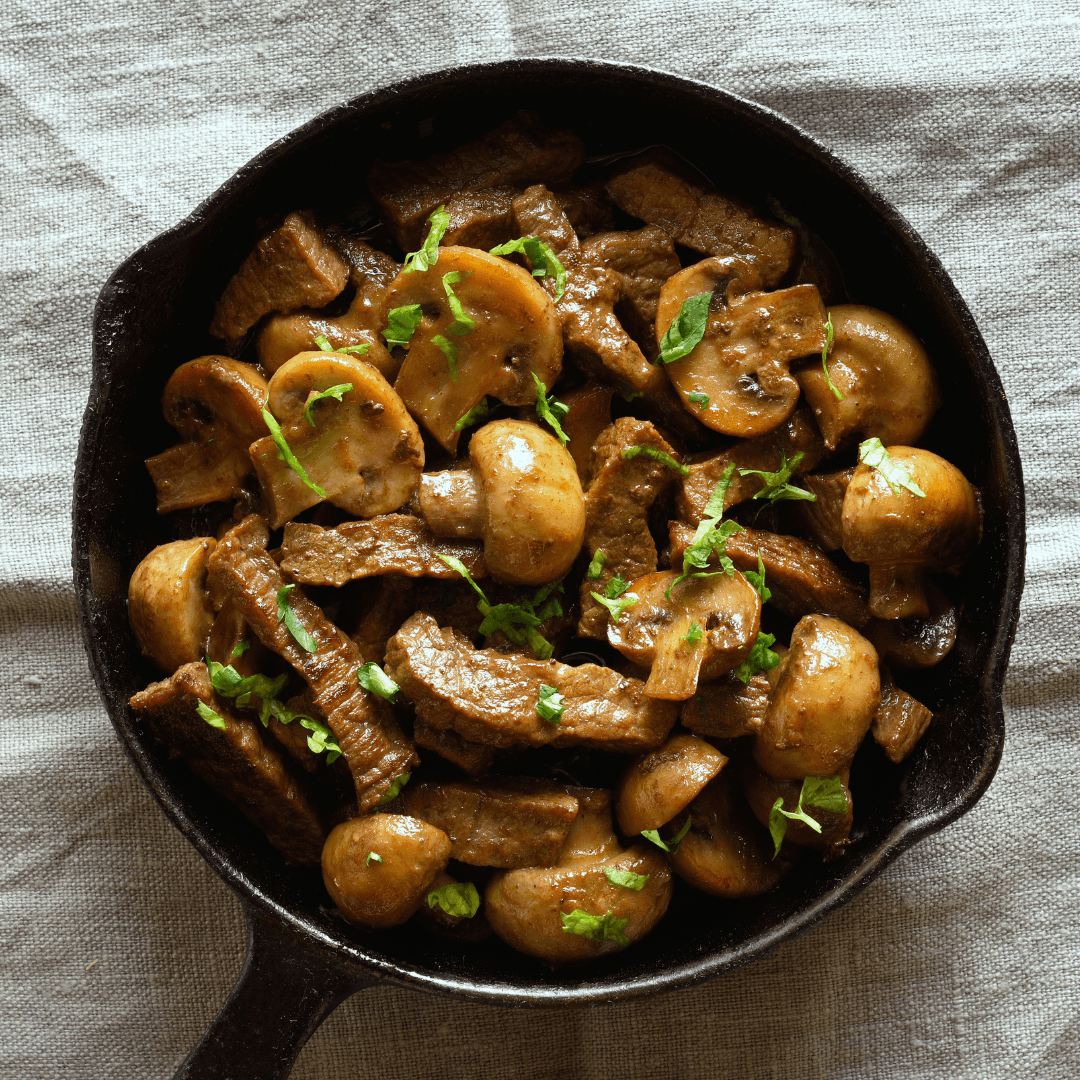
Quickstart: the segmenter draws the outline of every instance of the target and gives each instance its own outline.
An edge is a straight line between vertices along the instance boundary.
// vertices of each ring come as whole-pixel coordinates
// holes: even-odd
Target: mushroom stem
[[[873,614],[879,618],[895,619],[904,618],[926,618],[930,613],[925,587],[927,569],[922,565],[881,565],[870,567],[869,573],[871,593],[874,599]]]
[[[426,473],[421,475],[418,496],[421,512],[434,534],[439,537],[480,538],[483,533],[483,494],[480,480],[473,468],[467,468],[434,473]]]

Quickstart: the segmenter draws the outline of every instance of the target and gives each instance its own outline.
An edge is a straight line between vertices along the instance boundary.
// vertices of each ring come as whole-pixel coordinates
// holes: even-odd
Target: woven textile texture
[[[1065,1080],[1080,1069],[1080,845],[1074,785],[1080,766],[1073,702],[1080,689],[1074,631],[1080,622],[1080,496],[1071,464],[1080,430],[1080,374],[1073,337],[1080,314],[1080,17],[1069,1],[806,0],[729,5],[710,0],[498,0],[302,1],[104,0],[91,6],[14,0],[0,6],[0,391],[2,410],[0,609],[5,691],[0,697],[0,935],[0,1074],[25,1080],[169,1076],[205,1028],[241,968],[244,932],[238,903],[158,810],[126,761],[93,687],[78,635],[69,565],[71,476],[90,369],[90,319],[97,291],[126,254],[181,218],[262,147],[325,108],[377,85],[462,61],[570,53],[636,62],[704,80],[779,110],[848,160],[900,208],[943,261],[976,317],[1001,372],[1019,434],[1029,505],[1028,584],[1006,692],[1008,737],[998,778],[971,814],[912,849],[845,910],[761,963],[696,989],[601,1010],[510,1012],[392,988],[371,989],[342,1005],[300,1054],[296,1078],[420,1080],[492,1075],[506,1080],[683,1078]]]

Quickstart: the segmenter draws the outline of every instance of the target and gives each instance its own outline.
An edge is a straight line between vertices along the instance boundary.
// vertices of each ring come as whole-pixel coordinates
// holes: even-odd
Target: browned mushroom
[[[931,579],[925,582],[925,591],[929,607],[929,615],[925,618],[885,619],[872,619],[863,632],[874,645],[882,659],[895,667],[916,669],[932,667],[938,663],[950,652],[956,641],[962,605],[956,605]]]
[[[788,819],[784,838],[797,846],[826,850],[826,858],[838,853],[838,848],[847,841],[853,821],[853,802],[848,784],[850,769],[846,767],[837,774],[848,805],[843,813],[806,804],[802,804],[803,811],[822,826],[820,833],[803,821]],[[770,777],[749,761],[744,763],[742,775],[743,789],[752,812],[762,825],[768,826],[771,812],[778,797],[783,799],[782,809],[793,813],[800,804],[802,780],[782,780]]]

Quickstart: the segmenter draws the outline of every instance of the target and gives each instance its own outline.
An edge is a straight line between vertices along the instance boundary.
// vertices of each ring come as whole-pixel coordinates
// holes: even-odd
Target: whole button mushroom
[[[171,674],[182,665],[201,660],[205,653],[214,618],[213,608],[207,590],[207,562],[216,547],[216,540],[209,536],[171,542],[156,547],[137,566],[129,582],[128,609],[132,629],[142,652],[167,674]]]
[[[335,827],[326,840],[322,854],[322,874],[325,885],[336,907],[349,922],[364,928],[382,929],[400,925],[413,915],[445,868],[450,857],[451,841],[445,832],[420,820],[405,815],[375,814],[345,821]]]
[[[636,601],[620,615],[618,622],[609,621],[607,629],[608,642],[636,665],[652,668],[644,690],[649,697],[679,701],[693,697],[700,679],[715,679],[744,661],[756,642],[760,628],[761,603],[759,594],[740,572],[690,579],[677,585],[674,571],[665,571],[640,577],[623,595]]]
[[[571,828],[558,862],[553,867],[520,869],[495,874],[485,892],[485,913],[495,933],[515,949],[554,964],[581,962],[619,950],[643,938],[665,914],[673,891],[670,871],[663,856],[645,841],[622,850],[612,827],[610,791],[572,788],[582,808]],[[648,879],[622,878],[630,884],[615,884],[627,873]]]
[[[834,850],[848,838],[853,822],[853,802],[848,784],[850,769],[846,766],[838,775],[848,805],[843,813],[807,804],[801,808],[823,827],[819,834],[803,821],[788,819],[784,838],[801,847]],[[777,798],[783,798],[783,809],[793,813],[799,805],[802,781],[776,779],[764,773],[751,762],[746,762],[742,772],[743,789],[752,812],[762,825],[768,826],[771,811]]]
[[[582,547],[585,523],[584,500],[575,462],[555,438],[534,424],[513,419],[487,423],[471,437],[468,467],[444,472],[424,474],[420,479],[419,507],[436,537],[482,538],[488,573],[500,581],[527,585],[541,585],[562,577],[569,570]]]
[[[625,835],[635,836],[646,830],[656,830],[678,815],[723,768],[729,759],[702,739],[692,735],[683,734],[674,736],[658,749],[635,759],[624,774],[617,792],[617,818],[620,829]]]
[[[285,440],[311,482],[325,490],[327,500],[357,517],[369,518],[398,509],[413,496],[424,464],[424,450],[418,427],[391,386],[374,367],[352,356],[318,351],[301,353],[280,367],[270,381],[268,407],[280,425]],[[276,529],[323,498],[285,462],[273,437],[265,434],[266,423],[261,424],[263,436],[250,446],[250,454],[271,509],[271,526]],[[324,395],[333,388],[341,399]]]
[[[790,648],[770,675],[773,683],[763,724],[755,736],[752,754],[756,763],[767,775],[777,779],[802,779],[807,776],[831,777],[849,765],[869,729],[881,697],[877,654],[872,645],[859,632],[840,620],[819,614],[802,617],[792,633]]]
[[[860,462],[848,486],[843,503],[842,527],[845,552],[851,560],[868,564],[870,584],[869,610],[879,619],[924,618],[931,614],[926,592],[926,572],[958,573],[981,539],[981,514],[976,492],[958,468],[930,451],[904,446],[888,446],[886,452],[893,466],[898,466],[924,495],[920,496],[902,485],[894,486],[880,469]]]
[[[919,440],[942,401],[937,376],[925,350],[913,333],[896,318],[866,306],[838,305],[829,309],[835,334],[827,362],[829,380],[843,396],[839,400],[831,390],[820,362],[806,366],[794,374],[816,417],[827,448],[833,450],[850,437],[878,438],[884,443],[912,444]]]
[[[825,344],[825,310],[815,285],[799,285],[772,292],[747,291],[761,289],[758,271],[737,258],[715,257],[691,266],[668,279],[661,290],[655,329],[660,341],[679,316],[683,302],[707,292],[713,296],[703,337],[688,355],[666,364],[665,369],[688,410],[705,425],[724,434],[746,438],[763,435],[788,419],[797,405],[800,387],[788,369],[792,361],[821,351]]]
[[[224,356],[209,355],[197,358],[178,367],[167,383],[161,400],[164,417],[180,434],[183,442],[145,461],[157,491],[157,510],[160,514],[242,496],[242,481],[253,472],[248,450],[250,443],[266,432],[261,412],[267,401],[268,384],[255,367]]]
[[[438,261],[426,271],[403,270],[390,285],[384,304],[385,322],[393,310],[418,305],[423,314],[407,345],[408,352],[394,385],[407,407],[450,454],[455,453],[460,434],[454,426],[487,395],[510,405],[526,405],[536,401],[535,374],[549,389],[560,375],[562,363],[562,333],[550,297],[527,271],[508,260],[467,248],[450,246],[439,249]]]

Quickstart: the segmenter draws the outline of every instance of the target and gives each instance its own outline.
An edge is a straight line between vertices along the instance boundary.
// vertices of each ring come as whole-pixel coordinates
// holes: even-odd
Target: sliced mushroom
[[[842,813],[804,804],[803,810],[823,827],[818,833],[803,821],[788,819],[784,839],[801,847],[826,850],[826,858],[838,852],[840,846],[846,843],[853,823],[853,802],[848,784],[850,769],[845,767],[838,775],[847,801],[847,810]],[[798,806],[803,780],[782,780],[770,777],[749,761],[744,764],[742,775],[743,789],[752,812],[762,825],[768,826],[770,814],[777,798],[783,798],[783,809],[793,813]]]
[[[192,539],[176,541],[156,547],[136,567],[129,584],[128,611],[132,629],[141,651],[166,674],[170,674],[182,665],[201,660],[205,654],[214,618],[213,608],[207,590],[207,561],[217,545],[211,537],[197,537]]]
[[[369,929],[382,929],[400,925],[413,915],[445,868],[451,854],[451,841],[444,831],[408,815],[376,814],[341,822],[331,832],[322,851],[322,879],[336,907],[350,923]]]
[[[573,459],[552,436],[534,424],[515,420],[489,422],[472,436],[469,446],[471,468],[424,475],[420,481],[419,506],[435,536],[483,539],[485,560],[489,574],[501,581],[537,586],[559,579],[569,570],[582,546],[585,526],[584,498]]]
[[[622,850],[612,827],[610,791],[571,788],[582,808],[571,829],[555,867],[520,869],[494,875],[485,892],[485,911],[495,933],[516,950],[556,964],[580,962],[618,951],[641,939],[656,925],[667,909],[673,891],[670,871],[662,855],[644,842]],[[598,929],[594,938],[568,932],[563,917],[578,911],[602,919],[606,916],[626,921],[620,932],[629,942],[611,932],[606,940]],[[613,871],[626,871],[649,878],[640,890],[615,885],[604,873],[605,867]]]
[[[661,291],[655,330],[659,341],[679,316],[684,301],[707,292],[713,296],[703,339],[687,356],[665,365],[669,378],[691,414],[709,427],[724,434],[747,438],[763,435],[789,419],[799,399],[799,386],[788,369],[792,361],[819,351],[825,346],[825,311],[815,286],[800,285],[769,293],[750,291],[760,280],[749,265],[735,258],[712,258],[696,264],[667,279]],[[707,395],[704,410],[690,395]]]
[[[266,431],[260,410],[267,404],[268,383],[253,366],[222,356],[204,356],[179,366],[167,383],[161,400],[165,419],[181,434],[181,443],[145,461],[157,491],[157,512],[163,514],[212,502],[242,497],[242,481],[253,472],[247,446]]]
[[[384,304],[384,319],[392,309],[419,304],[425,313],[408,346],[408,353],[394,386],[410,411],[449,453],[455,453],[460,434],[454,426],[487,395],[513,406],[536,401],[535,375],[550,389],[562,369],[562,339],[553,305],[546,292],[527,271],[508,260],[468,248],[446,247],[440,249],[438,262],[426,271],[404,270],[389,287]],[[455,336],[450,327],[456,322],[443,281],[447,274],[461,274],[457,283],[447,284],[475,326],[462,336]],[[440,348],[436,337],[457,353],[453,363]]]
[[[277,370],[270,382],[268,408],[280,424],[285,440],[312,482],[325,490],[328,501],[359,517],[369,518],[398,509],[407,502],[416,488],[425,460],[420,431],[395,392],[374,367],[348,355],[309,351],[295,357]],[[322,499],[282,459],[274,439],[268,434],[251,445],[250,455],[271,508],[271,526],[276,529]],[[329,397],[312,405],[313,427],[304,414],[312,395],[346,384],[352,385],[339,402]]]
[[[673,588],[670,600],[664,595],[678,577],[674,571],[664,571],[636,580],[625,595],[636,597],[636,602],[623,613],[618,622],[608,622],[607,641],[637,665],[652,668],[644,690],[650,697],[675,701],[687,700],[696,692],[699,678],[716,678],[740,664],[756,643],[760,627],[761,605],[759,593],[739,572],[698,578],[693,577]],[[701,633],[696,641],[689,640],[694,625]]]
[[[949,653],[956,641],[962,606],[954,604],[944,592],[931,579],[925,582],[925,591],[929,607],[929,616],[924,618],[888,619],[872,619],[863,632],[874,645],[882,659],[895,667],[917,669],[935,666]]]
[[[976,492],[960,470],[933,452],[905,446],[889,446],[886,451],[893,463],[906,470],[913,482],[926,494],[923,498],[902,487],[896,493],[882,472],[863,463],[858,465],[845,495],[842,517],[845,553],[853,560],[870,566],[870,612],[881,619],[926,618],[930,611],[925,589],[925,577],[928,572],[958,573],[981,539],[981,512]]]
[[[942,401],[936,375],[927,353],[914,334],[896,318],[871,308],[853,305],[830,306],[835,338],[827,360],[828,378],[843,397],[839,399],[832,393],[820,362],[804,366],[795,376],[817,420],[829,451],[856,435],[863,439],[877,437],[885,444],[911,445],[919,440]]]
[[[764,772],[777,779],[801,779],[807,776],[830,777],[849,765],[870,726],[881,699],[877,654],[868,640],[841,620],[821,615],[808,615],[801,619],[792,633],[790,649],[774,671],[776,679],[763,725],[754,738],[753,758]]]
[[[728,758],[703,740],[693,735],[674,735],[659,749],[634,760],[623,775],[616,798],[618,824],[622,832],[629,836],[636,836],[644,830],[656,830],[678,815],[720,771],[727,764]]]

